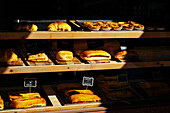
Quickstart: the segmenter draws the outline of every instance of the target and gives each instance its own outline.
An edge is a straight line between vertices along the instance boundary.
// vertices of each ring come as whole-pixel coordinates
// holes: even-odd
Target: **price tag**
[[[119,74],[118,77],[118,82],[128,82],[128,79],[127,74]]]
[[[124,51],[122,50],[127,50],[127,46],[120,46],[121,50]]]
[[[24,81],[24,87],[37,87],[37,79],[35,78],[25,78]]]
[[[92,77],[86,77],[84,76],[82,81],[82,85],[85,86],[93,86],[94,80],[94,78]]]

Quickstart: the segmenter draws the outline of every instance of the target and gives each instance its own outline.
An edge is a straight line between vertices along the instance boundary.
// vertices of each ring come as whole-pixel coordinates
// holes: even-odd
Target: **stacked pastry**
[[[1,97],[0,95],[0,110],[3,110],[4,108],[4,102],[2,98]]]
[[[115,100],[117,98],[133,98],[136,96],[129,90],[128,85],[128,83],[126,82],[118,82],[118,76],[107,76],[101,75],[97,77],[98,85],[99,88],[102,89],[102,90],[104,93],[106,97],[107,98],[111,100]]]
[[[72,103],[82,103],[93,102],[97,102],[101,101],[101,98],[99,96],[95,95],[93,91],[89,90],[69,90],[65,92],[67,96],[69,96],[70,99]]]
[[[50,57],[49,59],[48,56],[43,52],[39,52],[35,53],[32,53],[26,56],[29,58],[26,59],[28,64],[31,65],[52,65],[53,64],[51,60],[50,61]]]
[[[62,83],[64,84],[59,84],[57,85],[57,89],[59,92],[63,92],[69,99],[71,102],[75,104],[76,103],[82,103],[93,102],[97,102],[101,101],[101,99],[98,95],[94,94],[95,93],[91,90],[84,90],[84,87],[79,83]]]
[[[95,22],[84,22],[84,26],[89,28],[91,30],[117,30],[115,31],[122,30],[129,30],[127,31],[131,30],[129,31],[134,30],[144,30],[144,25],[131,21],[125,22],[108,22],[99,21]]]
[[[34,92],[36,93],[19,93],[9,94],[9,97],[11,101],[10,106],[12,108],[26,108],[40,106],[46,106],[46,100],[39,95],[41,94]]]

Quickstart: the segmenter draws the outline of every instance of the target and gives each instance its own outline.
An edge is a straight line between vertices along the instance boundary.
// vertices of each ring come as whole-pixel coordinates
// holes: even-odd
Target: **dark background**
[[[169,11],[169,7],[170,3],[167,3],[166,0],[54,0],[44,0],[39,1],[35,0],[4,0],[6,1],[1,1],[0,6],[0,19],[2,23],[2,20],[8,21],[6,20],[21,19],[102,19],[123,20],[134,20],[148,22],[168,22],[168,21],[170,17]]]

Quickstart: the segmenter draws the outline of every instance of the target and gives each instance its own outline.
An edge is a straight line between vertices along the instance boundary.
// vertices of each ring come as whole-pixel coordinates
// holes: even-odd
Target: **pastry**
[[[93,102],[97,102],[101,101],[101,98],[96,95],[92,95],[82,94],[74,94],[76,95],[71,95],[70,98],[71,102],[74,103],[80,103]]]
[[[36,62],[41,61],[48,61],[49,59],[45,53],[40,53],[36,54],[33,54],[28,56],[28,61],[35,61],[33,62],[38,61]]]
[[[46,106],[46,102],[44,98],[39,97],[35,97],[33,98],[20,98],[12,100],[11,104],[10,105],[11,108],[26,108],[33,107],[42,106]]]
[[[38,29],[37,25],[29,23],[19,23],[13,26],[15,27],[13,29],[16,31],[37,31]]]
[[[62,51],[57,52],[56,59],[62,61],[69,61],[73,60],[73,53],[70,51],[66,51],[62,50]]]
[[[0,95],[0,110],[3,110],[4,108],[4,102],[2,98],[1,97]]]
[[[87,51],[83,51],[80,55],[80,57],[84,60],[107,60],[111,59],[111,55],[105,51],[101,50],[85,50]]]
[[[69,25],[65,22],[60,21],[56,21],[56,22],[50,24],[47,29],[49,30],[47,31],[71,31],[71,26]]]
[[[115,58],[120,60],[124,60],[125,56],[127,55],[127,51],[125,50],[122,51],[117,53],[116,52]]]
[[[11,101],[10,106],[12,108],[26,108],[40,106],[46,106],[46,100],[40,96],[40,94],[36,92],[32,93],[21,93],[17,92],[19,93],[9,93],[9,97]]]
[[[96,31],[100,30],[101,26],[97,24],[93,24],[95,23],[91,24],[87,27],[91,30],[96,30]]]
[[[84,94],[93,95],[95,93],[90,90],[69,90],[65,92],[67,96],[69,96],[75,94]]]

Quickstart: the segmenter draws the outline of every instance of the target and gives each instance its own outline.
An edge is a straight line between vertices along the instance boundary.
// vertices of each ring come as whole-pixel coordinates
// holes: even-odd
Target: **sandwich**
[[[111,55],[105,51],[101,50],[85,50],[87,51],[83,51],[80,55],[80,57],[84,60],[92,61],[93,59],[93,61],[98,60],[107,60],[111,59]]]

